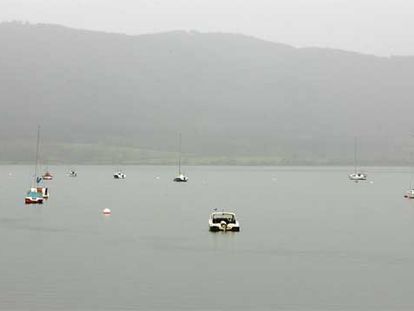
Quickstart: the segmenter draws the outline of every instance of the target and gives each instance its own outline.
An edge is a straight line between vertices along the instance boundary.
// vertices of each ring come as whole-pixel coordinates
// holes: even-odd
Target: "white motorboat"
[[[77,172],[74,170],[70,170],[68,174],[69,177],[77,177]]]
[[[126,177],[126,175],[120,171],[119,171],[115,173],[114,173],[113,177],[115,178],[113,179],[125,179]]]
[[[235,213],[229,212],[214,212],[210,215],[209,222],[209,230],[214,232],[219,231],[240,231],[240,226],[238,221],[237,221]]]

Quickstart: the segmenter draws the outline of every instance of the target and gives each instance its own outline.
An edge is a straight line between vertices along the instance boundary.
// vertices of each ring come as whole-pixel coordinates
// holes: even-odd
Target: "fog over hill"
[[[132,36],[77,30],[54,25],[35,25],[3,22],[0,26],[0,139],[3,145],[0,161],[29,161],[33,159],[36,127],[39,123],[42,128],[43,151],[50,162],[104,162],[169,163],[175,159],[178,131],[183,134],[183,149],[191,163],[307,164],[350,164],[353,159],[353,138],[358,135],[360,164],[404,164],[413,148],[414,121],[414,57],[398,57],[384,58],[330,49],[290,47],[236,34],[179,32]]]

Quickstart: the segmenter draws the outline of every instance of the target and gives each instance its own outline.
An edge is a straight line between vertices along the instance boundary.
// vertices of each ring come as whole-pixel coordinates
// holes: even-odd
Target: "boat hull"
[[[114,175],[113,178],[116,179],[125,179],[125,176]]]
[[[240,231],[240,227],[236,227],[228,228],[225,229],[219,226],[210,226],[209,228],[210,232],[217,232],[221,231],[226,232],[238,232]]]
[[[350,176],[349,174],[349,179],[353,181],[363,181],[367,180],[367,175],[363,174],[351,174]]]
[[[188,179],[174,178],[173,181],[176,182],[187,182],[188,180]]]
[[[42,198],[36,198],[26,197],[25,200],[25,204],[43,204],[44,199]]]

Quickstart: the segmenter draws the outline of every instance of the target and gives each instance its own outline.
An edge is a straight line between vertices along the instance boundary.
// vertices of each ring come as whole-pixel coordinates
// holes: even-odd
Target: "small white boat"
[[[172,181],[177,182],[186,182],[188,181],[188,177],[181,173]]]
[[[359,172],[354,172],[356,173],[353,173],[349,175],[349,179],[355,181],[365,181],[367,179],[367,175],[363,173]]]
[[[44,200],[49,198],[49,194],[48,189],[49,188],[41,186],[41,181],[42,183],[43,178],[38,176],[39,156],[40,134],[40,126],[38,126],[37,135],[36,151],[35,170],[34,168],[33,182],[32,186],[25,196],[25,203],[28,204],[41,204],[45,201]]]
[[[414,189],[409,189],[411,190],[408,190],[404,196],[406,198],[410,199],[414,199]]]
[[[240,226],[238,221],[237,221],[235,213],[229,212],[214,212],[210,215],[209,222],[209,230],[214,232],[219,231],[240,231]]]
[[[357,159],[357,139],[355,136],[354,141],[354,173],[350,174],[349,177],[350,180],[358,182],[359,181],[364,181],[367,179],[367,175],[363,173],[358,170]]]
[[[51,180],[53,179],[53,175],[48,171],[47,171],[42,175],[42,179],[45,180]]]
[[[115,173],[114,173],[113,177],[115,178],[113,179],[125,179],[126,177],[126,175],[120,171],[119,171]]]
[[[68,174],[69,177],[77,177],[77,172],[73,170],[70,170]]]

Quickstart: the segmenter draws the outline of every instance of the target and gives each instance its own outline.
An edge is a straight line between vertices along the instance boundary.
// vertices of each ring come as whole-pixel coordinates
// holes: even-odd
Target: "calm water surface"
[[[113,166],[78,166],[78,178],[66,177],[68,167],[50,167],[56,178],[48,183],[51,194],[49,201],[41,207],[23,205],[25,192],[30,185],[31,166],[0,166],[0,310],[12,310],[238,310],[414,310],[414,202],[402,197],[409,184],[408,170],[401,168],[372,168],[367,170],[372,182],[353,183],[347,180],[348,168],[312,168],[224,167],[187,167],[190,182],[181,184],[171,182],[177,171],[174,167],[125,166],[126,180],[112,180]],[[213,208],[236,211],[241,224],[241,233],[212,233],[208,231],[207,220]],[[106,217],[100,212],[107,207],[112,210],[112,216]]]

